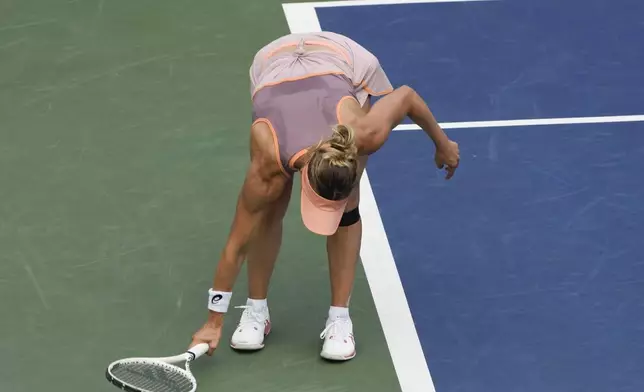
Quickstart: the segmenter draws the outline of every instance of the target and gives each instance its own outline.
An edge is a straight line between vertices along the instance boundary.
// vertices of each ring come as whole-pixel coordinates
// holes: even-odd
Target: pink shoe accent
[[[264,335],[266,336],[270,333],[271,329],[271,322],[268,320],[265,321],[265,326]]]

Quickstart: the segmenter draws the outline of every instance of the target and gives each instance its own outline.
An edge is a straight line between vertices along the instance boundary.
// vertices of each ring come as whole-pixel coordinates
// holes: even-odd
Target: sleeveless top
[[[339,105],[345,99],[354,97],[352,84],[345,76],[332,74],[311,77],[283,83],[261,89],[254,97],[253,112],[253,122],[263,121],[270,127],[277,146],[277,151],[282,169],[289,175],[296,171],[294,164],[310,147],[332,136],[333,131],[332,127],[340,122],[338,117]]]
[[[363,106],[369,95],[378,96],[391,92],[393,88],[375,56],[358,44],[345,36],[329,32],[291,34],[278,38],[257,51],[250,69],[251,93],[253,104],[253,123],[265,122],[272,132],[281,169],[288,176],[295,172],[294,163],[312,146],[330,137],[333,132],[332,127],[339,123],[339,105],[346,99],[353,99]]]

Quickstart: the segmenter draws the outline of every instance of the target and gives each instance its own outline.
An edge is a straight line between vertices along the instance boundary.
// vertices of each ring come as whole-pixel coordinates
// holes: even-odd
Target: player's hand
[[[454,175],[455,171],[459,164],[460,160],[460,156],[458,144],[456,142],[449,140],[447,143],[436,148],[435,160],[436,166],[440,169],[445,168],[447,172],[446,179],[450,179]]]
[[[211,356],[217,347],[219,343],[222,332],[223,324],[221,321],[215,322],[209,319],[192,337],[192,341],[189,347],[190,348],[198,344],[205,343],[209,344],[209,350],[207,351],[207,355]]]

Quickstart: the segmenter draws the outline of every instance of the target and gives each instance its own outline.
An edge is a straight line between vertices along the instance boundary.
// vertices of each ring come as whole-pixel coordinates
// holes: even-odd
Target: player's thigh
[[[274,220],[282,220],[287,212],[290,202],[292,193],[293,183],[293,179],[291,178],[287,180],[287,181],[281,194],[278,199],[273,202],[272,211],[271,215]]]
[[[363,173],[366,167],[368,159],[368,156],[359,156],[359,164],[358,179],[356,185],[351,193],[347,204],[344,211],[350,211],[358,207],[360,199],[360,182]]]
[[[368,161],[369,156],[365,155],[359,157],[358,174],[358,180],[356,185],[349,197],[349,200],[345,209],[345,211],[350,211],[358,207],[360,198],[360,182],[363,173],[366,168]],[[367,114],[371,108],[371,95],[366,100],[366,101],[362,108]]]

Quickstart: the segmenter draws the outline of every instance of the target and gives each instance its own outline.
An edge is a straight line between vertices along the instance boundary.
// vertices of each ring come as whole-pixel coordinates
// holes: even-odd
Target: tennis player
[[[250,164],[237,201],[235,216],[209,291],[207,321],[194,335],[190,347],[203,342],[210,344],[208,355],[212,355],[220,340],[224,316],[228,310],[233,287],[243,262],[247,260],[249,293],[240,321],[230,340],[231,347],[238,350],[258,350],[264,347],[264,340],[272,328],[266,294],[282,240],[282,221],[289,203],[294,177],[299,171],[301,182],[301,215],[304,226],[314,233],[327,237],[327,247],[331,284],[331,303],[321,337],[323,341],[321,352],[322,358],[341,361],[353,358],[356,354],[353,326],[348,309],[361,242],[362,227],[359,210],[359,182],[369,155],[379,150],[395,127],[407,116],[417,123],[434,142],[436,167],[446,169],[446,179],[452,178],[459,163],[459,146],[446,136],[423,99],[409,86],[394,89],[376,57],[359,44],[344,36],[329,32],[286,35],[275,40],[256,52],[250,71],[253,120],[250,132]],[[382,96],[375,104],[371,105],[371,96]]]

